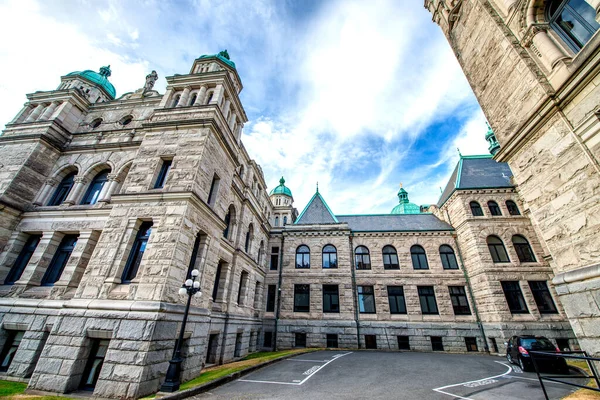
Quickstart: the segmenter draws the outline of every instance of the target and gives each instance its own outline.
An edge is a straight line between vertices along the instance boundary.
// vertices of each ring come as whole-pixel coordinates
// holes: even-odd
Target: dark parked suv
[[[533,362],[529,353],[531,351],[537,351],[551,353],[560,353],[560,351],[548,338],[541,336],[514,336],[507,342],[507,360],[511,363],[519,365],[523,371],[534,371]],[[550,368],[557,371],[562,374],[568,374],[568,367],[564,358],[550,355],[545,355],[535,354],[536,363],[539,369]]]

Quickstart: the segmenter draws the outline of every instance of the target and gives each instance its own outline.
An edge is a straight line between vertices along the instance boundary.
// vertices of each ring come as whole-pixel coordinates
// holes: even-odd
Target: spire
[[[489,143],[488,151],[493,155],[494,155],[500,150],[500,146],[490,125],[486,122],[488,129],[487,134],[486,132],[485,138]]]
[[[318,182],[317,180],[316,187],[316,193],[319,193]]]

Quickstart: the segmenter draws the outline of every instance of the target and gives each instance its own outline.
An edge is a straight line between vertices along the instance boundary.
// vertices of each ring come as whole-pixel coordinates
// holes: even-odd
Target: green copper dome
[[[420,207],[414,203],[410,203],[408,197],[408,192],[401,187],[398,192],[399,204],[392,209],[391,214],[420,214]]]
[[[279,182],[281,184],[280,185],[274,188],[270,193],[270,195],[287,195],[285,196],[293,197],[290,189],[284,185],[285,181],[285,180],[282,176]]]
[[[217,54],[209,55],[200,55],[199,59],[215,57],[222,61],[228,65],[235,69],[236,67],[234,62],[230,60],[230,57],[226,49]]]
[[[488,141],[489,145],[488,150],[492,155],[494,155],[498,152],[500,148],[500,144],[499,144],[493,131],[490,125],[488,124],[487,123],[488,129],[488,130],[485,136],[485,140]]]
[[[66,75],[69,76],[79,76],[84,78],[92,83],[102,87],[109,95],[113,100],[116,95],[116,91],[114,87],[108,80],[108,78],[111,74],[110,65],[108,66],[101,67],[99,72],[95,72],[91,70],[79,71],[75,71]]]

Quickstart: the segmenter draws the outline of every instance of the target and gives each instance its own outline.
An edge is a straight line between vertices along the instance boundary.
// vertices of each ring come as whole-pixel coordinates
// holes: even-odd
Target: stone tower
[[[276,228],[290,224],[295,222],[297,215],[297,211],[293,206],[293,198],[291,190],[285,186],[285,180],[282,176],[278,183],[281,183],[270,192],[269,196],[273,206],[273,214],[271,221],[272,226]]]
[[[169,76],[164,96],[152,89],[157,73],[147,75],[145,87],[115,99],[115,90],[108,80],[110,70],[74,72],[63,77],[58,90],[28,94],[28,103],[0,136],[0,278],[4,284],[0,286],[0,346],[21,341],[6,374],[29,379],[29,388],[64,393],[86,388],[101,397],[136,398],[157,390],[164,378],[182,317],[185,299],[177,292],[192,269],[199,269],[202,295],[194,298],[184,337],[183,381],[197,375],[204,365],[230,361],[256,349],[261,325],[262,293],[271,207],[261,169],[249,157],[239,137],[247,118],[239,98],[242,84],[235,65],[225,51],[195,59],[189,74]],[[99,375],[93,373],[92,360],[101,360]]]
[[[600,354],[600,309],[597,300],[600,293],[600,218],[600,124],[598,102],[600,94],[600,43],[597,1],[553,0],[425,0],[425,5],[448,40],[494,132],[500,147],[494,155],[495,160],[509,162],[527,215],[531,215],[535,227],[549,252],[547,259],[555,274],[554,281],[562,303],[583,348],[591,353]]]

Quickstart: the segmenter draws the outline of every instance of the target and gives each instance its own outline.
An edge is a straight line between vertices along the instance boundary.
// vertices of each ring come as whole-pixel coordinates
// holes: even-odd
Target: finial
[[[459,148],[457,146],[457,151],[460,157],[462,157],[462,155]]]
[[[319,193],[318,182],[317,180],[316,187],[316,193]]]
[[[283,176],[282,176],[280,180],[279,181],[280,185],[283,186],[285,182],[285,180]]]
[[[99,73],[102,76],[106,78],[107,78],[112,75],[111,74],[110,65],[106,66],[104,66],[100,68]]]
[[[443,191],[441,186],[438,188],[440,189],[440,193],[443,194]]]
[[[400,182],[399,187],[402,188],[403,186],[402,182]]]
[[[219,55],[227,59],[228,60],[230,60],[230,57],[227,50],[226,49],[224,50],[220,52],[219,51]]]

